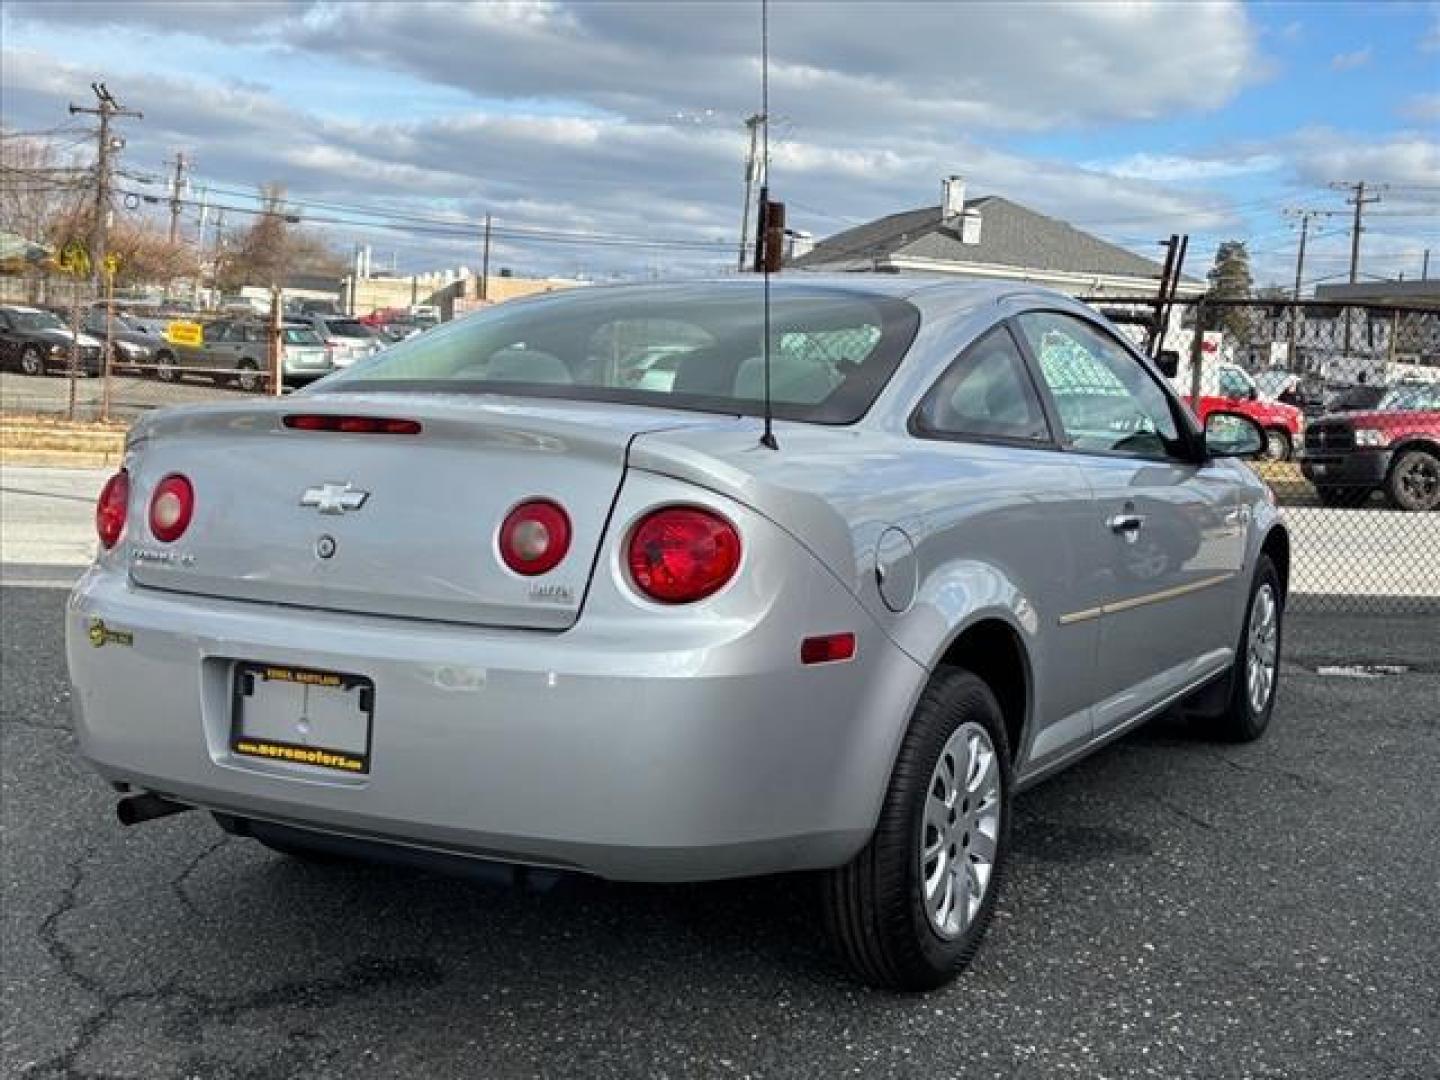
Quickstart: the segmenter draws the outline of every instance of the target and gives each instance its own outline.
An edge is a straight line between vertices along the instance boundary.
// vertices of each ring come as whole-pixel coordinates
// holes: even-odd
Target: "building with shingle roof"
[[[942,204],[892,214],[838,233],[810,247],[801,239],[786,267],[831,272],[862,271],[929,273],[948,273],[977,278],[1023,281],[1083,296],[1151,296],[1158,290],[1162,269],[1161,264],[998,195],[965,200],[963,179],[952,176],[945,181]],[[1197,296],[1206,291],[1206,283],[1184,276],[1178,287],[1179,296]]]

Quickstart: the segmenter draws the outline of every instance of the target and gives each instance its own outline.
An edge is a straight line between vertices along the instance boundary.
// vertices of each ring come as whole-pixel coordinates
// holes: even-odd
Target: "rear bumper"
[[[1357,450],[1336,454],[1306,454],[1301,461],[1301,469],[1304,476],[1316,486],[1341,488],[1346,487],[1373,489],[1383,484],[1389,468],[1391,453],[1384,449]]]
[[[893,644],[816,563],[811,575],[791,573],[770,618],[744,628],[718,624],[708,645],[685,637],[643,643],[580,623],[564,634],[480,629],[187,596],[132,586],[122,569],[95,567],[81,580],[67,606],[67,647],[80,752],[104,777],[211,810],[340,835],[631,880],[696,880],[835,866],[849,859],[869,838],[908,711],[927,673]],[[240,659],[362,674],[376,685],[370,773],[361,776],[330,773],[311,766],[237,756],[229,750],[233,669]],[[857,629],[860,647],[855,662],[801,667],[796,636],[808,626]],[[94,646],[88,632],[96,618],[131,638]]]

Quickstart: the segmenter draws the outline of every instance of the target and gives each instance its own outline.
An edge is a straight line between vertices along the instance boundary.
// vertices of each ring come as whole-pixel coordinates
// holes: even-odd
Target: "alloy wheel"
[[[960,725],[951,735],[937,761],[927,790],[920,839],[919,863],[925,910],[933,930],[950,940],[963,934],[983,904],[994,872],[1001,821],[1001,769],[996,750],[989,734],[979,724],[968,722]]]
[[[1278,655],[1278,639],[1279,611],[1274,592],[1267,582],[1256,592],[1252,605],[1248,633],[1246,671],[1248,702],[1255,714],[1263,713],[1268,703],[1274,686]]]

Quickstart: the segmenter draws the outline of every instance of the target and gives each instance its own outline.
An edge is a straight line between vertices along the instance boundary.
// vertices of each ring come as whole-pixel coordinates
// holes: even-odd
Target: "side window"
[[[1135,359],[1122,346],[1078,318],[1054,312],[1028,312],[1017,319],[1038,361],[1043,379],[1051,393],[1063,427],[1065,443],[1079,450],[1128,454],[1143,457],[1183,456],[1183,442],[1168,398]]]
[[[1022,355],[1006,327],[996,327],[967,349],[927,394],[917,413],[917,425],[922,432],[941,436],[999,438],[1047,443],[1052,437],[1037,393],[1030,379]]]
[[[205,341],[213,343],[225,342],[230,340],[230,325],[222,322],[213,324],[206,328],[204,332]]]
[[[1228,366],[1221,366],[1219,373],[1219,387],[1221,396],[1228,398],[1244,398],[1248,396],[1250,384],[1242,372],[1238,369]]]

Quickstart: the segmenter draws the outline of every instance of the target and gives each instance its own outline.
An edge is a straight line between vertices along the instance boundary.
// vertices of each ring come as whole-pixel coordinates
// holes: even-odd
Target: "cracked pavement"
[[[1175,717],[1161,719],[1017,801],[1012,868],[996,919],[970,973],[945,992],[904,998],[854,986],[820,944],[807,879],[660,888],[570,879],[538,895],[378,866],[302,863],[224,834],[197,812],[121,829],[109,790],[74,757],[60,635],[64,589],[6,572],[0,708],[0,865],[4,886],[0,1066],[3,1077],[263,1078],[616,1076],[1335,1077],[1432,1078],[1440,1072],[1440,799],[1440,645],[1434,618],[1293,618],[1276,725],[1265,741],[1246,747],[1212,745]],[[1335,661],[1409,663],[1416,671],[1370,680],[1317,676],[1314,667]]]

